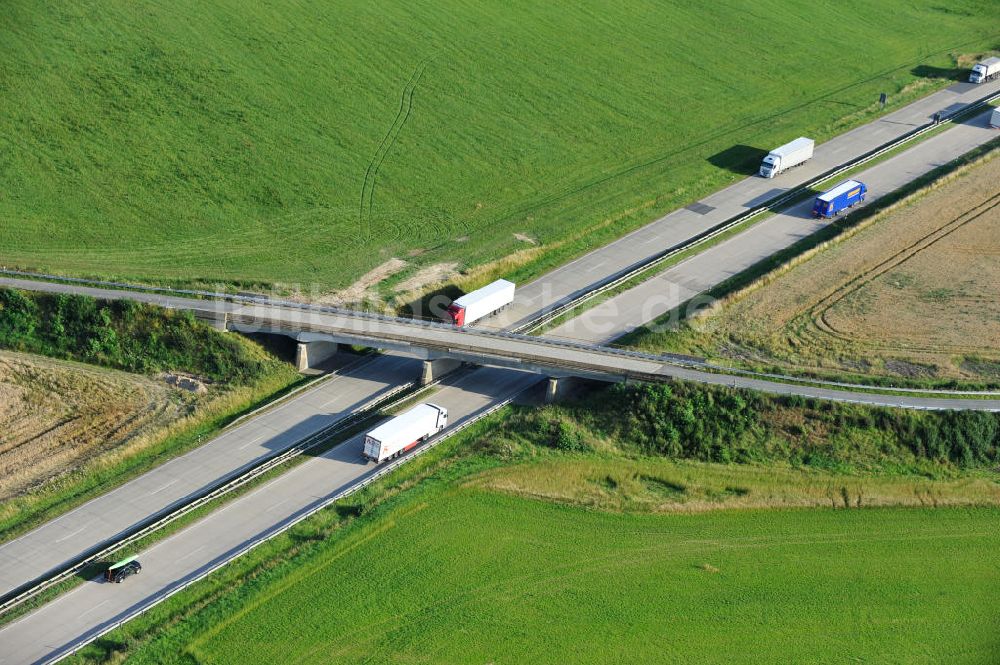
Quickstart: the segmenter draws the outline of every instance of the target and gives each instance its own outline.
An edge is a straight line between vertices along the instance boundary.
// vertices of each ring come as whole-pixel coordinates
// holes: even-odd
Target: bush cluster
[[[222,334],[197,321],[190,312],[167,310],[151,305],[125,300],[105,301],[79,295],[61,294],[32,294],[10,289],[0,289],[0,347],[66,359],[78,360],[134,372],[178,371],[192,374],[222,383],[245,384],[260,376],[266,369],[267,359],[236,337]]]
[[[1000,415],[975,411],[922,412],[778,397],[747,391],[680,382],[669,384],[634,386],[617,385],[603,390],[579,403],[565,406],[569,417],[603,436],[648,454],[715,462],[742,462],[780,458],[797,463],[824,466],[914,461],[951,465],[961,468],[994,466],[1000,462]],[[536,425],[545,430],[547,446],[574,450],[573,442],[580,439],[580,432],[561,421],[556,425],[550,414],[547,421]],[[805,423],[790,427],[789,421]]]

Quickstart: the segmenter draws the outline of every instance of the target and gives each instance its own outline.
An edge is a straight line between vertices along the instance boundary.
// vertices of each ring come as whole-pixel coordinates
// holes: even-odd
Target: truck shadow
[[[418,318],[428,320],[447,321],[445,314],[447,305],[453,300],[465,294],[460,288],[453,284],[447,284],[427,293],[412,301],[405,303],[398,308],[399,316]]]
[[[969,74],[969,69],[956,67],[948,68],[938,67],[922,64],[911,69],[911,75],[921,78],[951,80],[961,82],[967,81]]]
[[[105,583],[104,574],[112,562],[108,561],[97,561],[86,564],[75,573],[74,577],[86,581],[95,581],[99,583]]]
[[[811,187],[803,190],[801,194],[795,198],[795,203],[781,211],[781,214],[812,220],[815,219],[812,213],[812,210],[817,196],[839,185],[844,180],[839,180],[822,189]]]
[[[769,151],[744,144],[738,144],[726,149],[707,158],[708,162],[714,166],[741,175],[753,175],[758,172],[761,162]]]
[[[773,188],[743,203],[743,207],[751,209],[768,202],[788,192],[788,188]]]

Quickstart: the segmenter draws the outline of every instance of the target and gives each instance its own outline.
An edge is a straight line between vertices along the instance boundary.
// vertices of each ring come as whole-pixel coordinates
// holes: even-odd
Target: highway
[[[255,463],[341,420],[370,402],[419,376],[419,360],[397,356],[383,356],[372,362],[355,362],[313,386],[265,411],[226,430],[212,440],[61,516],[18,538],[0,545],[0,593],[5,594],[71,560],[83,552],[114,540],[129,528],[150,516],[164,513],[221,480],[238,474]]]
[[[821,229],[831,222],[813,218],[810,212],[814,201],[810,199],[755,224],[750,228],[695,255],[630,289],[615,296],[551,330],[548,336],[598,344],[607,344],[629,331],[653,320]],[[868,184],[867,205],[998,136],[997,131],[988,126],[991,109],[851,177]]]
[[[180,582],[223,559],[235,546],[262,537],[310,506],[371,472],[349,458],[353,441],[308,462],[157,545],[142,556],[148,567],[141,576],[121,586],[86,584],[0,631],[3,662],[27,662],[45,658],[51,651],[84,639],[143,603],[152,602]],[[538,376],[496,369],[480,369],[462,378],[460,385],[448,386],[433,398],[451,409],[453,423],[458,423],[463,413],[470,414],[538,380]],[[722,384],[821,397],[853,398],[848,394],[827,389],[765,381],[749,377],[728,377],[682,367],[671,367],[672,376]],[[559,293],[573,293],[571,283],[563,279],[577,273],[575,291],[589,287],[596,273],[615,274],[616,262],[606,262],[601,270],[561,269],[523,288],[521,293],[547,293],[546,305],[560,298]],[[890,404],[906,402],[924,408],[976,405],[982,408],[1000,408],[998,400],[958,400],[946,398],[900,398],[857,393],[858,400]],[[661,246],[697,233],[696,224],[668,217],[653,224],[662,225],[656,237]],[[346,391],[345,404],[361,403],[377,388],[359,386],[367,371],[343,379],[336,391]],[[801,176],[794,172],[773,181],[750,179],[751,186],[789,187],[810,177],[803,167]],[[925,113],[947,99],[960,99],[965,92],[955,90],[929,105],[929,98],[919,103]],[[652,243],[637,232],[632,237],[632,263],[642,256],[639,245]],[[712,226],[730,214],[711,211],[694,219]],[[260,312],[241,310],[241,305],[229,303],[224,308],[236,314],[258,316]],[[531,301],[519,299],[515,316],[531,307]],[[245,444],[256,435],[251,431],[226,449]],[[140,298],[164,304],[161,294],[142,294]],[[594,253],[578,260],[588,265],[601,263]],[[400,367],[400,375],[407,382],[416,376],[415,363],[412,375]],[[144,477],[132,483],[145,488],[154,486]],[[641,371],[650,370],[649,360],[628,360],[642,365]],[[629,243],[618,244],[616,251],[628,252]],[[986,91],[981,85],[971,97],[981,97]],[[266,498],[254,504],[248,501],[263,494]],[[209,522],[214,529],[194,531]],[[745,193],[732,199],[746,203]],[[631,323],[622,323],[618,332],[624,332]],[[162,560],[148,557],[162,551]],[[286,499],[275,492],[287,492],[292,498]],[[190,468],[190,461],[174,469]],[[254,418],[240,427],[256,422]]]
[[[675,246],[798,186],[889,141],[896,139],[929,122],[936,112],[950,113],[961,107],[1000,90],[1000,79],[986,84],[957,83],[817,146],[812,160],[770,180],[758,177],[746,178],[699,201],[669,214],[585,255],[556,268],[539,279],[518,288],[514,307],[485,323],[483,327],[498,329],[511,328],[529,321],[541,311],[589,291],[629,268],[645,261],[665,248]],[[754,146],[763,149],[771,149],[777,146]]]
[[[361,434],[319,456],[314,457],[142,552],[143,571],[120,585],[95,581],[82,585],[0,631],[0,664],[38,662],[57,658],[76,643],[96,635],[124,617],[165,596],[244,550],[247,546],[268,538],[375,472],[378,466],[363,459]],[[432,401],[449,409],[450,428],[487,409],[499,399],[517,394],[539,380],[539,376],[506,370],[482,369],[448,382],[435,394]]]

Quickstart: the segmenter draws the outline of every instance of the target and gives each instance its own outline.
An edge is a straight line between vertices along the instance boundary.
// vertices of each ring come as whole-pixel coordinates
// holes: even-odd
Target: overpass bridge
[[[192,312],[199,318],[221,329],[287,335],[299,341],[300,352],[316,358],[307,347],[319,344],[326,354],[333,353],[340,343],[404,353],[424,360],[422,381],[427,382],[463,362],[538,373],[549,377],[549,394],[554,394],[561,378],[576,377],[612,382],[667,382],[677,379],[818,399],[911,409],[1000,411],[1000,393],[881,388],[750,372],[714,366],[701,359],[675,355],[655,355],[600,345],[477,328],[457,328],[447,323],[402,318],[374,313],[237,296],[216,299],[183,297],[154,291],[132,291],[17,278],[0,278],[0,286],[47,292],[83,294],[102,299],[129,299]]]

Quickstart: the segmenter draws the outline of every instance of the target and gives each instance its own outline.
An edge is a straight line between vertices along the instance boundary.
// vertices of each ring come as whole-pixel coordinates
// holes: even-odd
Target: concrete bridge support
[[[333,342],[318,340],[316,341],[298,342],[296,350],[296,369],[300,372],[315,368],[320,364],[334,356],[338,350],[338,344]]]
[[[565,398],[580,388],[589,381],[571,376],[561,376],[555,377],[549,376],[545,387],[544,404],[551,404]]]
[[[549,377],[547,383],[545,391],[544,400],[544,404],[553,404],[557,399],[560,392],[560,383],[564,382],[568,379],[553,377]]]
[[[216,312],[197,310],[194,317],[199,321],[208,325],[217,330],[224,332],[228,330],[228,313],[224,311]]]
[[[421,386],[426,385],[440,378],[446,374],[458,368],[461,364],[460,360],[449,358],[438,358],[440,359],[425,360],[423,363],[422,373],[420,381]]]

